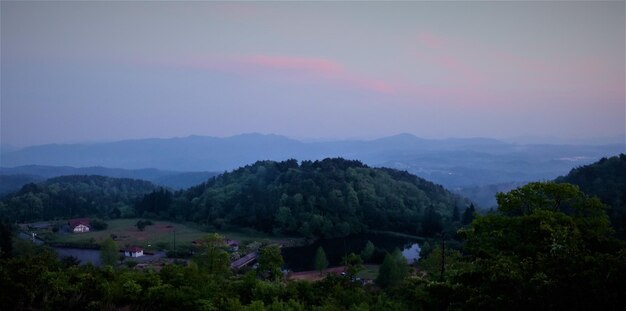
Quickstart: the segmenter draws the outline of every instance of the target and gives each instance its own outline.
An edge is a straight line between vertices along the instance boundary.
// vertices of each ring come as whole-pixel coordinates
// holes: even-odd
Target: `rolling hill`
[[[308,237],[339,237],[371,229],[395,231],[428,236],[443,228],[452,228],[458,220],[458,210],[466,208],[469,202],[437,185],[406,172],[385,168],[372,168],[360,162],[336,158],[319,161],[260,161],[220,175],[200,185],[174,195],[160,190],[146,196],[137,206],[137,214],[147,217],[193,221],[221,228],[230,226],[247,227],[270,233],[292,234]]]
[[[38,182],[55,177],[71,175],[97,175],[107,177],[137,179],[149,181],[157,185],[167,187],[175,190],[188,188],[201,183],[218,174],[214,172],[185,172],[167,171],[155,169],[121,169],[101,167],[84,167],[80,168],[63,166],[25,165],[27,166],[10,167],[0,167],[0,196],[19,190],[23,186],[28,183],[34,182]]]
[[[29,222],[62,218],[70,218],[91,216],[109,218],[134,216],[134,204],[147,194],[158,188],[150,182],[123,178],[115,178],[91,175],[93,176],[65,176],[52,178],[38,184],[30,183],[25,185],[20,190],[5,197],[0,203],[0,216],[13,222]]]
[[[259,160],[283,161],[292,158],[300,160],[318,160],[330,157],[356,158],[370,166],[395,168],[405,170],[454,190],[472,187],[514,182],[524,182],[536,180],[550,180],[565,174],[572,168],[593,162],[603,157],[624,152],[624,144],[602,145],[527,145],[507,143],[492,139],[479,138],[434,140],[420,138],[407,133],[371,140],[351,140],[320,142],[304,142],[277,135],[245,134],[223,138],[197,136],[163,139],[142,139],[103,143],[34,146],[3,153],[1,157],[2,166],[9,167],[27,165],[39,165],[85,167],[101,166],[135,170],[149,168],[169,171],[190,172],[204,171],[221,172],[237,168]]]
[[[612,224],[620,238],[626,238],[626,154],[622,154],[608,158],[603,158],[592,164],[573,169],[565,176],[557,178],[555,182],[564,182],[576,185],[584,192],[590,195],[596,196],[609,207],[608,213]]]

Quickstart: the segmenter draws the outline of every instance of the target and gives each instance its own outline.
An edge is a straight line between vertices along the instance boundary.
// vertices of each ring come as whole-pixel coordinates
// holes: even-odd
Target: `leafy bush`
[[[99,219],[92,219],[91,222],[91,229],[95,230],[93,231],[97,231],[106,230],[108,226],[108,224],[107,223]]]

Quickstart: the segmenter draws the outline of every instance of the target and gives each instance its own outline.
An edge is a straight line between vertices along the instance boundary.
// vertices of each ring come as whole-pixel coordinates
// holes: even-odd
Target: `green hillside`
[[[154,185],[146,181],[98,176],[65,176],[52,178],[38,184],[30,183],[22,187],[22,189],[4,198],[0,204],[0,215],[6,219],[19,222],[27,222],[65,218],[92,216],[107,218],[114,218],[134,215],[134,203],[141,199],[143,195],[157,189]]]
[[[577,168],[571,170],[569,174],[556,179],[557,182],[566,183],[570,183],[576,185],[584,192],[590,195],[596,196],[610,207],[608,211],[611,222],[619,237],[626,238],[626,155],[620,154],[621,155],[608,158],[603,158],[595,163]]]
[[[394,231],[429,236],[445,228],[451,228],[458,219],[455,207],[465,209],[467,201],[449,192],[442,187],[405,172],[383,168],[371,168],[359,162],[337,158],[318,161],[304,161],[299,164],[295,159],[281,162],[261,161],[221,175],[189,190],[174,194],[161,190],[146,196],[137,207],[137,214],[146,217],[166,218],[191,221],[211,225],[219,229],[226,226],[249,227],[269,233],[294,234],[307,237],[340,237],[370,229]]]

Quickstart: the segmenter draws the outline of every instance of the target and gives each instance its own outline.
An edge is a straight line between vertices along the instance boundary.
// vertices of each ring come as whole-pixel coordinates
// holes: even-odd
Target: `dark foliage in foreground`
[[[17,242],[9,256],[0,261],[0,310],[34,309],[39,310],[113,310],[123,308],[134,310],[438,310],[624,310],[626,289],[626,247],[622,241],[615,239],[602,203],[597,199],[588,197],[571,184],[532,183],[508,193],[498,195],[499,208],[497,212],[477,218],[459,233],[467,243],[462,252],[436,247],[420,263],[420,272],[407,277],[406,264],[398,262],[399,254],[388,255],[378,277],[380,287],[353,282],[350,278],[330,276],[319,282],[283,281],[275,271],[282,260],[276,248],[263,252],[263,268],[240,276],[229,273],[227,255],[220,248],[223,242],[218,235],[207,235],[203,250],[195,256],[189,265],[166,264],[160,271],[140,271],[127,268],[76,266],[72,260],[61,262],[44,249],[36,248],[28,242]]]

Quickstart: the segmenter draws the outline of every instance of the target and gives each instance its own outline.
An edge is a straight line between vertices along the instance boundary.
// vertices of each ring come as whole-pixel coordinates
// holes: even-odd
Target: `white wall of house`
[[[80,224],[74,228],[73,231],[74,232],[89,232],[89,227],[82,224]]]
[[[143,251],[142,249],[141,251],[135,252],[125,251],[125,256],[128,257],[137,257],[144,256]]]

